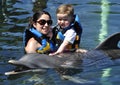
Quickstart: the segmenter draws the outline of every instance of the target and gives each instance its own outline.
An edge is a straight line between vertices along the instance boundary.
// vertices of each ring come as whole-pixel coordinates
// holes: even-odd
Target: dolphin
[[[59,68],[76,69],[84,69],[89,67],[93,67],[94,69],[94,67],[99,68],[101,67],[113,65],[114,63],[113,61],[117,59],[120,59],[120,49],[119,45],[120,39],[120,32],[116,33],[112,35],[107,38],[94,49],[87,52],[86,53],[74,52],[61,53],[60,55],[48,56],[50,55],[44,54],[32,53],[26,54],[18,60],[9,60],[8,63],[21,67],[21,66],[25,67],[29,69],[39,69],[37,68],[42,69],[55,68]],[[15,71],[11,73],[7,72],[5,73],[6,75],[15,74],[15,72],[21,73],[24,70],[17,70],[19,71]]]

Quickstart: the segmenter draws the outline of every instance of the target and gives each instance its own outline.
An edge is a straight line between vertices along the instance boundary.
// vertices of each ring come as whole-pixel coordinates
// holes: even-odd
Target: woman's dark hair
[[[51,15],[46,11],[39,11],[35,13],[34,14],[30,19],[29,22],[29,26],[27,27],[31,28],[29,27],[33,27],[33,23],[36,23],[39,18],[44,14],[48,15],[50,18],[51,20]]]

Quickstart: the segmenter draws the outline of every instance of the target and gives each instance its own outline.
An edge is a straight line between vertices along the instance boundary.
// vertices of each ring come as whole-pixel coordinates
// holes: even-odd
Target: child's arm
[[[65,50],[67,45],[69,44],[69,42],[64,40],[62,44],[60,46],[56,52],[49,54],[50,55],[56,55],[61,53]]]

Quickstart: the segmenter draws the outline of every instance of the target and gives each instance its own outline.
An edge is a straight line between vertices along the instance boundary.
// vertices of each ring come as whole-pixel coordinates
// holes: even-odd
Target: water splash
[[[108,77],[112,75],[110,75],[112,69],[110,68],[108,68],[104,70],[102,75],[101,78],[101,84],[104,85],[113,85],[109,80],[108,82]]]
[[[101,14],[101,22],[102,28],[101,26],[99,37],[99,41],[102,42],[105,38],[107,34],[108,24],[107,23],[109,12],[109,1],[107,0],[101,0],[101,11],[102,9]]]
[[[91,84],[95,83],[95,81],[91,81],[86,79],[83,79],[79,77],[74,77],[66,75],[62,76],[63,78],[73,82],[75,83],[84,84],[91,83]]]

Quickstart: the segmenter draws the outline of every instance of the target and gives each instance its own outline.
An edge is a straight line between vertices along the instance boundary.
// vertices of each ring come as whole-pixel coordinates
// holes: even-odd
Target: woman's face
[[[50,18],[47,14],[45,14],[41,15],[41,16],[37,21],[37,22],[32,25],[37,29],[37,30],[43,34],[48,34],[51,29],[51,26],[52,22]]]
[[[69,26],[70,25],[72,21],[72,17],[71,17],[66,14],[57,14],[57,20],[58,24],[61,28],[65,28]]]

